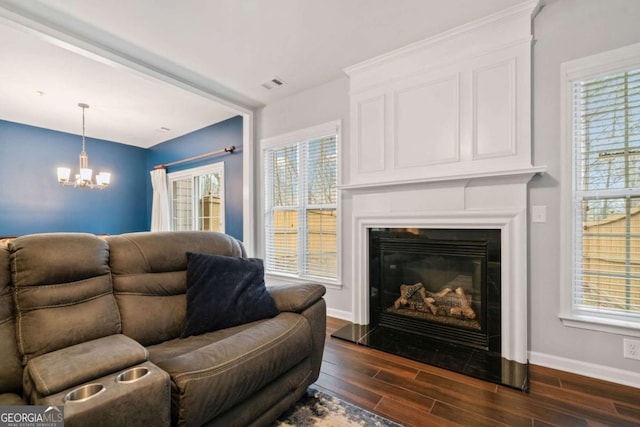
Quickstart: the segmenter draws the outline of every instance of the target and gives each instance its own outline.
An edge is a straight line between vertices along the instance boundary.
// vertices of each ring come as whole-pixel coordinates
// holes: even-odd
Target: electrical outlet
[[[623,352],[624,358],[640,360],[640,341],[628,339],[623,339],[623,346],[624,350]]]
[[[531,221],[534,223],[545,223],[547,219],[547,206],[545,205],[533,205],[531,211]]]

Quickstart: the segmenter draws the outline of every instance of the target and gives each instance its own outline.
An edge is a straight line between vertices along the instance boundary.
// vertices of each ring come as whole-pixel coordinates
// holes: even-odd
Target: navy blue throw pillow
[[[181,336],[182,338],[276,316],[279,312],[272,297],[266,288],[264,280],[264,267],[261,259],[253,258],[237,258],[215,255],[187,253],[187,313],[186,326]]]

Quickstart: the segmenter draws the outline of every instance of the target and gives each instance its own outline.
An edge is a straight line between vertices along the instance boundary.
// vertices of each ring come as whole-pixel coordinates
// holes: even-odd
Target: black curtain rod
[[[153,169],[165,169],[171,166],[189,162],[219,155],[228,153],[232,153],[238,148],[232,145],[228,147],[199,155],[167,163],[155,165]]]

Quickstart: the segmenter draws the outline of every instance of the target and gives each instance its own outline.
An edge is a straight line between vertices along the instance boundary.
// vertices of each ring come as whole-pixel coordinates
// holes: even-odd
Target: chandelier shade
[[[101,189],[105,188],[110,184],[111,174],[107,172],[99,172],[96,176],[96,183],[92,182],[93,172],[88,165],[88,156],[86,152],[85,131],[85,110],[89,108],[89,105],[84,103],[79,103],[78,105],[82,110],[82,150],[79,156],[79,173],[75,174],[75,180],[71,182],[71,169],[66,167],[57,167],[57,178],[60,185],[94,189],[95,188]]]

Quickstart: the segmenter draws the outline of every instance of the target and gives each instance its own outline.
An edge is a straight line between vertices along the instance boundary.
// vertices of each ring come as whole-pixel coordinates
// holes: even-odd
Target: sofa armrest
[[[300,313],[321,299],[326,294],[326,289],[323,285],[317,284],[295,284],[293,285],[281,285],[269,286],[267,289],[271,294],[276,304],[276,306],[280,312],[289,312]]]
[[[312,374],[310,378],[310,383],[315,382],[319,376],[323,353],[326,335],[326,302],[322,297],[326,294],[326,289],[323,285],[315,284],[301,284],[297,285],[279,285],[267,287],[276,303],[276,307],[282,312],[288,311],[300,314],[306,319],[311,329],[312,341],[311,364],[312,370]]]
[[[46,396],[94,379],[143,362],[148,359],[148,351],[137,342],[123,335],[113,335],[86,342],[35,357],[28,362],[24,374],[25,390],[34,390],[40,396]]]

